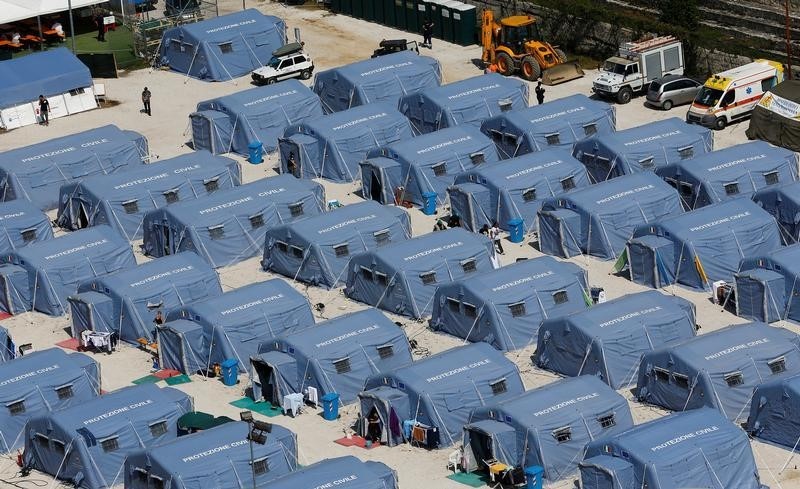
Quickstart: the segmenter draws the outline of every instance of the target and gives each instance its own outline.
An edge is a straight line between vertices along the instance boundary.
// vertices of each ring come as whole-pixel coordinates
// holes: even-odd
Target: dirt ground
[[[146,69],[123,74],[119,79],[104,80],[108,96],[117,103],[110,107],[52,121],[49,127],[29,126],[0,135],[0,152],[111,123],[139,132],[148,138],[154,161],[190,152],[189,115],[199,101],[249,88],[249,76],[225,83],[205,83],[170,72]],[[398,471],[401,489],[430,488],[456,489],[463,486],[446,478],[449,449],[430,452],[406,446],[368,450],[338,446],[331,441],[342,436],[357,414],[357,405],[343,407],[341,420],[329,423],[310,410],[296,418],[280,417],[269,419],[298,433],[300,463],[306,465],[322,459],[351,454],[366,460],[382,461]],[[277,3],[247,0],[248,5],[285,19],[290,29],[299,27],[308,52],[312,55],[318,71],[369,57],[381,39],[406,38],[421,40],[420,36],[319,10],[283,6]],[[28,313],[3,321],[18,344],[32,342],[36,349],[45,349],[68,337],[69,317],[51,318],[38,313]],[[800,488],[799,458],[784,449],[753,441],[752,445],[763,483],[775,488]],[[127,345],[111,355],[93,355],[102,366],[103,388],[108,391],[129,385],[132,380],[150,373],[150,356]],[[240,385],[229,389],[215,380],[194,377],[192,382],[176,387],[193,396],[197,410],[238,418],[238,409],[227,403],[243,396],[247,380],[243,374]],[[421,52],[441,61],[446,83],[482,74],[472,61],[480,57],[480,47],[462,47],[435,40],[433,49]],[[696,304],[701,335],[743,320],[711,303],[709,295],[678,287],[662,290],[691,300]],[[613,263],[582,257],[571,260],[588,270],[590,285],[604,287],[609,299],[646,289],[611,273]],[[319,321],[365,307],[346,298],[339,288],[329,291],[296,283],[295,287],[306,295],[312,303],[326,303],[325,316],[319,315]],[[639,98],[629,104],[617,107],[617,128],[623,129],[670,117],[684,118],[686,107],[666,112],[645,108]],[[429,331],[425,323],[389,315],[403,324],[407,335],[432,354],[462,344],[463,340]],[[218,270],[225,291],[276,276],[262,271],[256,257],[244,262]],[[532,346],[506,355],[517,364],[528,389],[554,381],[559,377],[531,366]],[[547,89],[547,101],[576,93],[589,94],[594,72],[588,72],[585,78]],[[714,133],[716,149],[745,142],[746,122]],[[529,241],[519,244],[504,243],[506,254],[500,257],[502,264],[513,263],[517,257],[533,257],[541,255]],[[241,160],[246,182],[275,175],[273,154],[261,165],[253,165]],[[323,181],[328,196],[346,204],[361,200],[354,194],[357,184],[338,185]],[[666,411],[633,402],[629,391],[620,391],[629,401],[636,423],[666,415]],[[431,232],[434,219],[413,208],[410,213],[415,235]],[[0,460],[0,479],[16,481],[15,453]],[[140,94],[145,85],[152,91],[152,118],[140,113]],[[240,0],[220,0],[220,14],[241,9]],[[63,487],[44,474],[33,473],[27,480],[47,483],[49,488]],[[573,478],[545,486],[558,489],[573,487]],[[133,244],[140,263],[147,260],[139,251],[140,242]],[[798,325],[786,322],[779,325],[800,333]]]

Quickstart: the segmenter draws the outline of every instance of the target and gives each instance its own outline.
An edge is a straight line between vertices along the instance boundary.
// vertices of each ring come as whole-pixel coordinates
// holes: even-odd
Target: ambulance
[[[725,128],[728,124],[748,117],[762,96],[772,87],[783,80],[783,66],[779,63],[767,60],[756,60],[751,63],[713,75],[705,83],[696,96],[687,114],[686,119],[688,123],[700,124],[707,127],[719,130]]]

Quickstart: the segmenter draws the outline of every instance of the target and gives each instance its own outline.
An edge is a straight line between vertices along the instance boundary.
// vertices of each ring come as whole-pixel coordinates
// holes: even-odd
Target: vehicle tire
[[[723,117],[718,117],[714,122],[714,129],[717,130],[723,130],[727,125],[727,120]]]
[[[673,103],[671,100],[667,100],[663,102],[662,107],[663,110],[668,111],[673,107]]]
[[[530,81],[535,81],[540,78],[541,73],[541,69],[538,62],[532,56],[528,55],[523,58],[520,64],[520,74],[523,79]]]
[[[499,52],[496,56],[496,65],[499,73],[505,76],[509,76],[513,74],[514,70],[514,62],[510,55],[504,52]]]
[[[630,87],[624,87],[619,90],[617,97],[617,102],[620,104],[626,104],[630,102],[632,98],[633,93]]]
[[[560,63],[564,63],[568,60],[564,51],[556,48],[554,51],[560,62]]]
[[[277,81],[277,79],[273,77],[266,79],[266,84],[268,85],[275,84]]]
[[[306,69],[306,70],[301,71],[301,79],[305,80],[309,80],[307,79],[311,78],[311,71]]]

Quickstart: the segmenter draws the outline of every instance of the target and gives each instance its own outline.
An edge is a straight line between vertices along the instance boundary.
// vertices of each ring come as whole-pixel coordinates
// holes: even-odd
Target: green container
[[[432,22],[434,22],[433,37],[438,39],[442,39],[442,25],[439,18],[440,16],[440,9],[442,0],[427,0],[428,8],[428,15]]]
[[[417,4],[419,0],[405,0],[405,30],[411,33],[415,33],[420,34],[421,32],[420,25],[418,21],[417,12]]]
[[[352,15],[354,18],[363,19],[364,15],[363,4],[365,0],[356,0],[352,0]]]
[[[453,42],[454,39],[453,34],[453,28],[452,11],[460,2],[453,0],[441,0],[439,8],[439,20],[442,32],[441,39],[447,42]]]
[[[406,19],[406,0],[394,0],[395,8],[395,22],[394,27],[402,30],[406,30],[407,26]]]
[[[377,0],[363,0],[363,7],[364,19],[371,22],[375,22],[375,4]]]
[[[341,12],[342,4],[342,0],[331,0],[330,7],[331,11],[335,13],[339,13]]]
[[[340,0],[341,8],[341,13],[348,16],[352,15],[353,11],[353,0]]]
[[[383,4],[383,19],[382,24],[391,27],[396,27],[395,0],[380,0]]]
[[[431,12],[432,10],[430,4],[430,0],[417,0],[416,7],[417,19],[418,31],[421,36],[422,34],[422,28],[427,19],[431,19],[432,21]]]
[[[477,41],[477,14],[475,5],[462,4],[452,10],[453,32],[454,42],[463,46],[474,45]]]
[[[373,21],[377,23],[385,25],[385,11],[384,13],[385,7],[384,0],[373,0]]]

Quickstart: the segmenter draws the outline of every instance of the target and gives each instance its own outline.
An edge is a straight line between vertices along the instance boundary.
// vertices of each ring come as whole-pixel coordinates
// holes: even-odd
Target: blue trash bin
[[[436,211],[436,202],[437,194],[434,192],[422,192],[423,204],[423,213],[426,215],[434,215]]]
[[[253,141],[248,145],[249,155],[249,162],[252,164],[259,164],[263,162],[263,144],[257,141]]]
[[[226,359],[220,365],[223,384],[227,386],[233,386],[237,384],[238,378],[238,361],[235,359]]]
[[[339,402],[339,394],[334,392],[324,394],[321,399],[323,410],[323,418],[329,421],[333,421],[338,419]]]
[[[540,466],[530,466],[523,469],[526,477],[526,489],[543,489],[543,468]]]
[[[520,218],[513,218],[508,221],[509,231],[509,241],[513,243],[519,243],[523,241],[524,237],[524,221]]]

